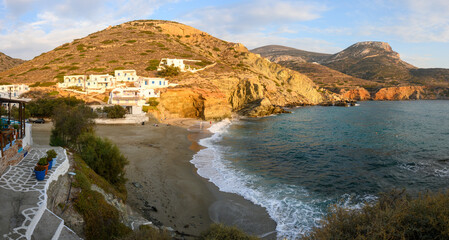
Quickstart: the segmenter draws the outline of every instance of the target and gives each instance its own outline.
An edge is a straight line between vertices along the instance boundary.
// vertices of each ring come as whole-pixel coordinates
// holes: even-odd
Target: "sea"
[[[449,185],[449,101],[434,101],[390,101],[386,102],[374,101],[361,102],[355,107],[328,107],[314,106],[291,109],[292,113],[266,117],[222,121],[209,128],[212,136],[200,140],[200,144],[206,147],[198,152],[191,161],[196,166],[198,173],[216,185],[222,191],[237,194],[265,208],[270,216],[277,224],[277,239],[297,239],[311,231],[315,227],[319,227],[323,218],[328,212],[331,205],[336,204],[354,209],[359,208],[376,200],[380,193],[396,189],[406,189],[411,195],[426,191],[438,192],[447,190]]]

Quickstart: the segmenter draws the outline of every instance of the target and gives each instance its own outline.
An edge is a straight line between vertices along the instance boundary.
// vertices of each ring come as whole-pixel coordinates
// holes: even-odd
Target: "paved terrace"
[[[32,147],[24,159],[15,166],[10,166],[0,178],[0,201],[3,206],[0,216],[0,236],[4,239],[79,239],[74,232],[64,226],[63,221],[46,208],[47,204],[47,196],[46,192],[51,182],[58,179],[60,175],[66,174],[69,168],[69,163],[66,152],[63,148],[39,147]],[[37,181],[33,170],[39,158],[43,157],[49,149],[55,149],[58,155],[53,167],[48,173],[43,181]],[[45,232],[41,230],[45,228]]]

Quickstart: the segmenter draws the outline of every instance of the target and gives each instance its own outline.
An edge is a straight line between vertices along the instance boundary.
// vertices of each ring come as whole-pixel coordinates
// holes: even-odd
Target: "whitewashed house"
[[[186,61],[187,63],[191,63],[193,64],[197,62],[201,62],[201,60],[180,59],[176,59],[162,58],[160,62],[157,70],[160,71],[164,69],[165,69],[166,66],[170,66],[177,67],[179,68],[181,72],[191,72],[193,73],[205,69],[203,68],[201,69],[193,68],[189,65],[186,65]]]
[[[83,89],[86,81],[88,78],[88,76],[86,75],[70,75],[68,76],[64,76],[64,82],[62,83],[58,83],[58,87],[61,88],[80,87]]]
[[[116,87],[116,79],[114,76],[107,74],[103,74],[99,75],[89,75],[89,79],[86,81],[85,88],[87,90],[99,90],[112,89]]]
[[[145,89],[152,88],[150,89],[159,88],[165,88],[169,86],[168,80],[165,80],[165,78],[151,78],[141,77],[135,82],[135,86],[141,88]]]
[[[138,77],[135,70],[115,70],[114,74],[117,82],[133,82],[138,80]]]
[[[24,93],[28,92],[30,90],[29,86],[24,84],[19,84],[21,85],[0,85],[0,97],[7,98],[11,97],[12,98],[17,98]]]
[[[142,113],[142,106],[146,105],[147,100],[152,97],[160,97],[160,92],[156,92],[155,89],[145,89],[138,87],[130,87],[126,88],[116,88],[111,91],[109,99],[109,104],[119,105],[127,109],[130,114],[138,114]]]

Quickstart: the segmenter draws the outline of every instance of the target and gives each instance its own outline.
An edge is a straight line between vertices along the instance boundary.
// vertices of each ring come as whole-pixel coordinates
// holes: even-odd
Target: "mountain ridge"
[[[23,63],[27,61],[21,59],[15,58],[13,58],[1,52],[0,53],[0,72],[7,70]]]

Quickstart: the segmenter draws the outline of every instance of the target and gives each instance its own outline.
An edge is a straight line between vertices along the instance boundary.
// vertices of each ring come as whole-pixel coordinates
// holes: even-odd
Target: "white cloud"
[[[392,16],[381,24],[377,26],[371,26],[366,29],[361,30],[360,33],[365,35],[386,34],[397,37],[407,42],[449,42],[449,1],[445,0],[428,0],[424,1],[420,0],[402,0],[402,4],[397,7],[402,7],[402,11]]]
[[[327,10],[325,5],[300,1],[295,1],[279,0],[275,1],[265,0],[250,0],[237,4],[214,7],[205,7],[183,17],[182,20],[186,23],[208,31],[213,34],[217,34],[223,31],[238,33],[254,30],[261,30],[274,24],[279,25],[313,20],[319,18],[321,13]]]
[[[154,11],[162,5],[169,2],[175,2],[178,0],[168,0],[164,1],[152,0],[119,0],[113,3],[106,0],[49,0],[45,1],[27,0],[3,0],[3,11],[6,12],[5,16],[0,17],[0,51],[13,57],[26,59],[30,59],[37,55],[50,50],[66,42],[70,42],[74,39],[83,37],[91,33],[105,28],[110,25],[113,25],[132,20],[148,18]]]
[[[334,52],[342,50],[325,41],[301,37],[300,31],[304,29],[297,28],[299,23],[319,19],[323,13],[329,9],[324,5],[307,1],[276,0],[278,1],[264,0],[249,0],[229,5],[210,7],[204,7],[182,17],[178,21],[197,28],[201,30],[228,41],[237,42],[242,43],[250,49],[271,44],[277,44],[306,49],[311,51],[328,52]]]

